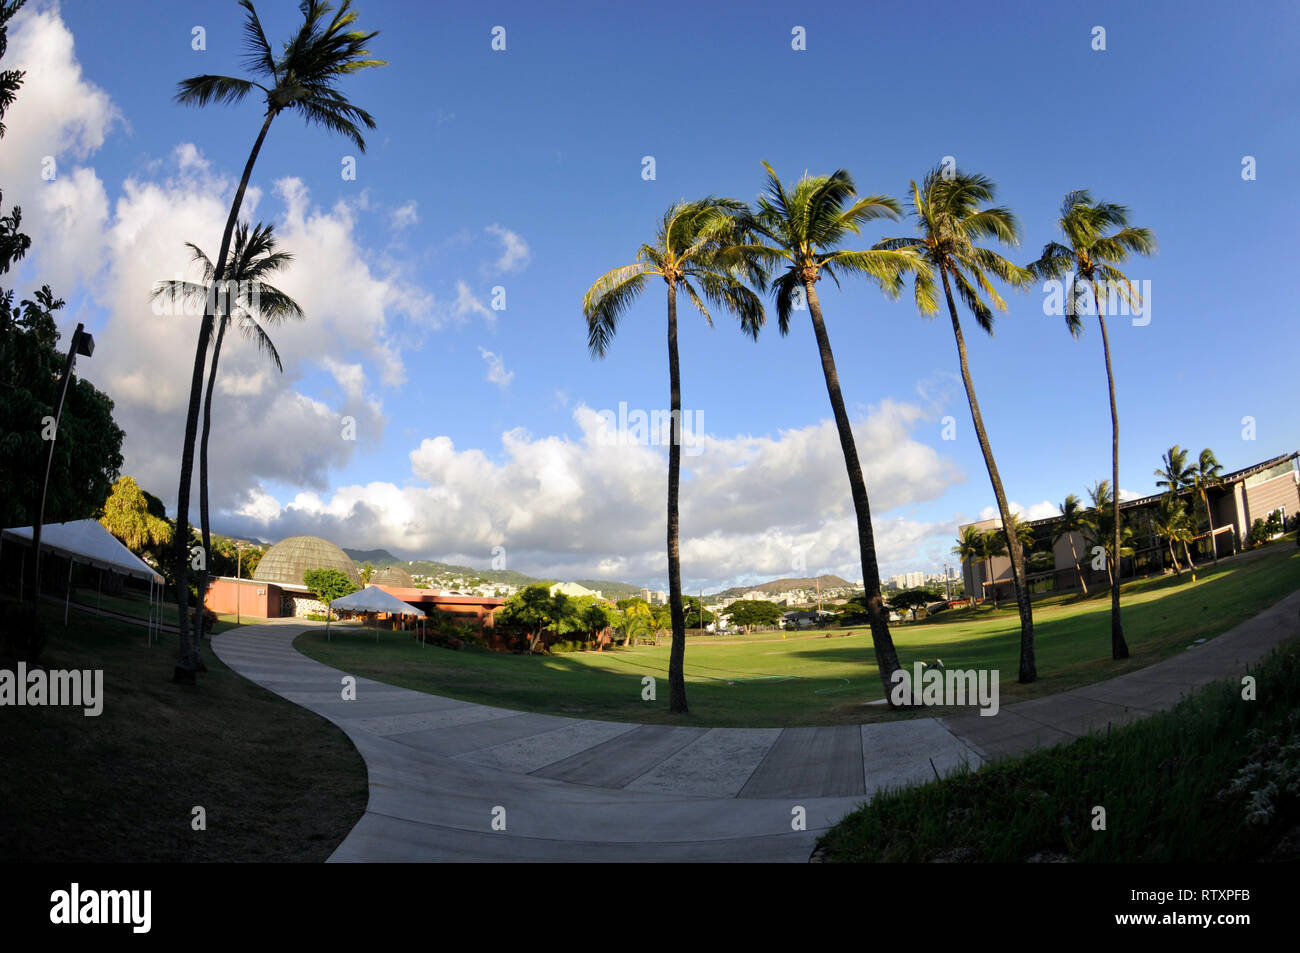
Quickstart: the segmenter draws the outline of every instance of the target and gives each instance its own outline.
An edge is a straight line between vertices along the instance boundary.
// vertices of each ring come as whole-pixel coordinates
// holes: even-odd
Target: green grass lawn
[[[42,605],[49,639],[43,661],[51,669],[103,669],[105,706],[99,717],[86,717],[79,708],[0,707],[0,797],[5,820],[0,825],[0,861],[324,861],[364,813],[368,791],[364,762],[342,732],[325,720],[249,682],[223,665],[204,642],[207,671],[194,689],[171,683],[177,637],[164,633],[161,642],[146,648],[143,627],[73,611],[65,629],[62,606]],[[191,810],[197,805],[206,809],[207,831],[191,830]],[[0,667],[13,668],[13,661],[0,658]]]
[[[1300,640],[1290,640],[1251,670],[1257,677],[1257,700],[1243,700],[1241,683],[1225,681],[1208,685],[1171,709],[1104,735],[1091,735],[1060,746],[918,786],[880,793],[833,828],[819,842],[828,860],[847,862],[1018,862],[1031,859],[1094,862],[1235,862],[1300,860]],[[1097,806],[1105,810],[1105,830],[1094,829]]]
[[[779,636],[733,637],[711,644],[706,638],[690,639],[685,653],[690,714],[686,719],[668,713],[668,645],[531,657],[467,649],[460,651],[418,645],[408,634],[385,632],[376,645],[373,631],[362,633],[335,626],[333,642],[326,642],[324,629],[307,631],[294,643],[305,654],[345,671],[414,689],[508,708],[626,721],[748,727],[838,724],[943,713],[934,709],[898,713],[865,703],[884,697],[867,628],[835,629]],[[1048,596],[1034,607],[1039,681],[1029,686],[1018,685],[1019,623],[1015,610],[956,610],[916,624],[892,628],[902,663],[942,659],[946,667],[999,669],[1002,704],[1057,692],[1131,671],[1185,649],[1194,639],[1215,637],[1300,587],[1300,552],[1290,539],[1243,558],[1223,561],[1218,569],[1202,568],[1194,584],[1188,574],[1140,580],[1124,586],[1124,621],[1132,658],[1120,663],[1110,661],[1109,593],[1094,590],[1091,598]],[[642,701],[642,679],[656,677],[656,701]]]

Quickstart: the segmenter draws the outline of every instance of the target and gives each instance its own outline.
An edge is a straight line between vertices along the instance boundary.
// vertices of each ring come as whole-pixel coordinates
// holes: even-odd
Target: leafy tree
[[[329,603],[359,590],[356,585],[342,570],[319,568],[304,571],[304,584],[316,599],[326,605],[328,613]]]
[[[501,611],[501,621],[524,628],[530,635],[529,652],[535,652],[545,630],[551,629],[558,635],[563,635],[580,627],[580,621],[571,600],[563,592],[550,593],[548,585],[534,584],[525,587],[506,600]]]
[[[744,205],[733,200],[710,197],[696,202],[678,202],[666,212],[653,244],[642,244],[633,263],[608,271],[589,288],[584,297],[583,309],[588,331],[588,347],[593,358],[604,357],[612,343],[619,320],[655,276],[663,280],[667,289],[667,335],[670,390],[670,433],[667,502],[667,554],[673,638],[669,666],[670,710],[675,713],[688,712],[684,675],[685,627],[681,587],[678,508],[681,446],[681,396],[677,333],[677,293],[682,291],[711,327],[713,323],[705,302],[736,315],[743,330],[755,338],[764,319],[760,298],[743,283],[741,267],[725,262],[721,254],[736,241],[736,221]]]
[[[1083,329],[1077,306],[1081,299],[1086,303],[1088,292],[1098,319],[1108,383],[1112,429],[1112,482],[1117,489],[1119,481],[1118,461],[1119,429],[1113,370],[1105,321],[1105,305],[1113,295],[1126,304],[1140,304],[1140,298],[1128,277],[1117,266],[1128,260],[1130,254],[1150,255],[1156,250],[1155,234],[1148,228],[1129,226],[1126,206],[1095,200],[1088,190],[1074,190],[1065,195],[1057,223],[1065,243],[1047,242],[1039,258],[1028,267],[1035,278],[1065,279],[1070,285],[1065,290],[1065,320],[1072,337],[1079,338]],[[1129,656],[1122,625],[1119,572],[1111,575],[1112,635],[1112,659],[1119,660]],[[1112,503],[1110,553],[1122,548],[1118,493]]]
[[[98,518],[100,523],[130,550],[138,555],[143,555],[165,545],[170,541],[173,529],[170,522],[151,513],[146,495],[131,476],[122,476],[114,484]]]
[[[375,128],[371,114],[349,102],[336,87],[340,78],[384,63],[368,58],[367,43],[377,35],[353,29],[357,15],[350,10],[351,0],[345,0],[331,18],[332,6],[322,0],[303,0],[299,7],[304,22],[276,56],[271,48],[251,0],[239,0],[247,13],[244,26],[245,60],[256,80],[205,73],[182,81],[175,98],[182,105],[237,104],[258,89],[265,95],[264,119],[235,192],[212,273],[212,281],[220,283],[227,277],[228,255],[242,202],[254,167],[273,120],[284,110],[297,111],[309,125],[316,124],[350,139],[362,153],[366,146],[359,127]],[[188,538],[190,489],[206,354],[216,318],[211,304],[205,307],[196,346],[181,461],[177,511],[178,541]],[[202,663],[197,654],[197,640],[191,640],[185,606],[186,594],[178,591],[180,653],[173,679],[191,684]],[[179,541],[174,554],[179,576],[187,556]]]
[[[771,281],[781,335],[788,334],[791,312],[807,305],[848,477],[856,521],[866,603],[879,675],[889,698],[892,675],[899,667],[898,655],[888,628],[888,614],[881,594],[878,560],[867,491],[816,286],[823,277],[830,277],[838,286],[841,274],[863,276],[892,296],[901,288],[902,274],[915,266],[915,256],[909,252],[841,249],[837,247],[851,236],[859,236],[862,225],[883,218],[897,218],[900,208],[897,200],[882,194],[858,196],[852,176],[843,168],[826,177],[805,175],[788,190],[766,162],[767,184],[757,201],[757,209],[745,220],[746,231],[755,237],[754,243],[742,246],[737,253]]]
[[[703,609],[699,598],[687,596],[683,600],[684,617],[687,628],[693,628],[700,629],[709,623],[716,621],[716,616],[707,610]]]
[[[367,562],[362,567],[359,572],[361,583],[363,587],[369,586],[370,582],[374,575],[375,569],[371,563]]]
[[[783,614],[781,608],[774,603],[755,599],[741,599],[733,602],[723,610],[723,614],[729,616],[732,624],[745,627],[766,626],[775,626]],[[860,600],[856,605],[865,616],[866,607]]]
[[[877,244],[877,248],[914,251],[924,263],[915,275],[914,296],[919,313],[926,316],[937,314],[940,308],[935,274],[942,289],[957,345],[960,368],[975,431],[993,489],[1002,527],[1003,542],[1009,553],[1021,627],[1019,682],[1028,683],[1037,680],[1032,609],[1027,585],[1023,553],[1011,535],[1009,506],[981,413],[970,370],[966,346],[959,319],[953,290],[986,333],[993,335],[994,309],[1006,311],[1006,304],[993,285],[991,277],[1021,288],[1031,281],[1030,273],[989,248],[976,243],[991,238],[1005,245],[1019,244],[1019,223],[1009,208],[990,206],[997,187],[987,176],[937,168],[927,173],[920,188],[912,181],[912,211],[918,234],[914,237],[888,239]]]
[[[35,524],[49,446],[44,418],[53,417],[67,356],[59,352],[59,337],[54,316],[63,305],[45,286],[15,309],[10,292],[5,292],[0,309],[0,449],[0,526],[19,526]],[[108,498],[123,462],[121,447],[124,434],[113,419],[113,401],[78,374],[69,385],[53,448],[44,522],[51,523],[95,517]]]
[[[917,612],[935,600],[934,595],[921,588],[914,588],[895,594],[890,601],[890,607],[897,610],[906,610],[911,612],[913,622],[917,621]]]

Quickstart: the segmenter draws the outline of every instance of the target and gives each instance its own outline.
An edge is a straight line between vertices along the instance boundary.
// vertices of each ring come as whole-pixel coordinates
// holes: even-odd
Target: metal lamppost
[[[78,323],[73,333],[54,415],[54,429],[49,444],[39,506],[33,528],[33,561],[34,567],[32,604],[35,608],[39,602],[40,564],[40,549],[44,509],[48,487],[49,477],[63,406],[70,383],[77,355],[89,357],[93,355],[94,347],[93,335],[85,331],[83,323]]]

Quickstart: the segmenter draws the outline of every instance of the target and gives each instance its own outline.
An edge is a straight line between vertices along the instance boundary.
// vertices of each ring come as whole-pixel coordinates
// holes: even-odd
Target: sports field
[[[777,637],[690,639],[685,653],[690,714],[684,718],[668,713],[668,645],[530,657],[468,649],[456,651],[418,644],[408,634],[361,632],[335,626],[329,643],[323,629],[306,632],[294,644],[307,655],[348,672],[410,688],[501,707],[619,721],[753,727],[839,724],[939,713],[932,707],[920,712],[892,712],[870,702],[884,698],[866,627],[820,630]],[[1018,685],[1019,623],[1013,606],[999,610],[951,610],[923,623],[898,625],[891,629],[903,664],[941,659],[945,667],[999,670],[1002,704],[1057,692],[1143,667],[1229,629],[1300,587],[1300,551],[1289,537],[1257,552],[1202,568],[1194,584],[1188,574],[1137,581],[1124,587],[1124,623],[1132,657],[1120,664],[1110,661],[1110,612],[1107,592],[1094,590],[1091,599],[1049,597],[1034,604],[1039,681],[1027,686]],[[643,700],[643,677],[655,678],[655,701]]]

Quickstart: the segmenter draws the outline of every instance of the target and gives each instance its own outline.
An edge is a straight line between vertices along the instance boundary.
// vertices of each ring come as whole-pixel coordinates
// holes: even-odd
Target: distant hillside
[[[819,577],[795,577],[778,579],[750,586],[733,587],[716,594],[717,599],[733,599],[751,590],[758,590],[773,594],[778,594],[799,589],[815,589],[819,580],[822,590],[844,588],[854,588],[852,583],[836,575],[823,575]]]
[[[607,580],[581,579],[574,580],[577,584],[589,589],[601,592],[603,597],[607,599],[618,600],[640,596],[642,587],[626,583]]]
[[[399,559],[385,549],[367,550],[359,550],[344,548],[344,553],[356,563],[369,563],[376,567],[402,564],[406,561]]]

